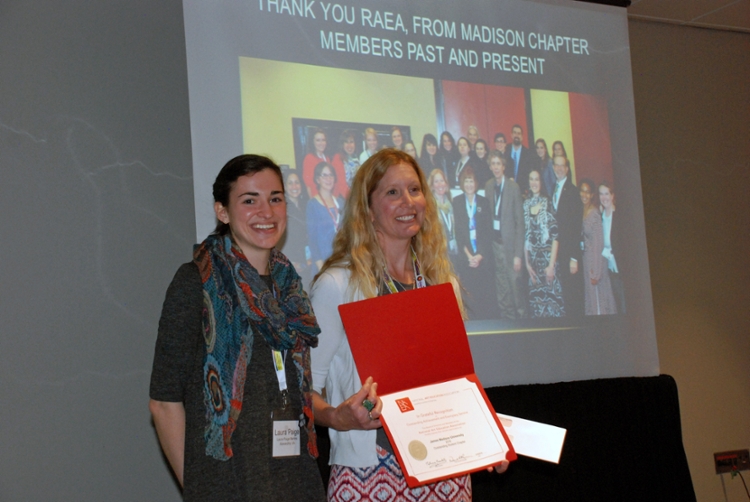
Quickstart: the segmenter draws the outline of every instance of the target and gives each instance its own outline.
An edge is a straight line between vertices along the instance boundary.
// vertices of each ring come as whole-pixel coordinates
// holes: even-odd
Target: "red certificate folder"
[[[516,460],[516,454],[475,373],[468,339],[452,286],[448,283],[341,305],[339,310],[361,381],[372,375],[378,386],[378,394],[383,396],[427,385],[465,378],[477,385],[509,449],[506,455],[506,460]],[[413,487],[447,477],[419,481],[407,475],[401,452],[396,448],[396,453],[409,486]],[[382,419],[386,431],[393,442],[387,423],[387,416]],[[465,472],[481,470],[476,468]]]

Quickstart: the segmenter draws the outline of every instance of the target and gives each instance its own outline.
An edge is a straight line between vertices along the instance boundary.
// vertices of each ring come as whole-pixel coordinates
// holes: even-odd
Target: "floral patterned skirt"
[[[472,492],[470,476],[466,475],[410,489],[405,480],[396,457],[377,445],[377,454],[379,462],[377,465],[363,468],[356,468],[337,465],[331,466],[331,473],[328,489],[328,500],[332,502],[413,502],[471,502]]]

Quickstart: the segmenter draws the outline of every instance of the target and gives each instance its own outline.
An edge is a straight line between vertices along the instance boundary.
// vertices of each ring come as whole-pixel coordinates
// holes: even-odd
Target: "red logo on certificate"
[[[398,399],[395,401],[399,409],[402,413],[415,410],[413,405],[408,397],[404,398]]]

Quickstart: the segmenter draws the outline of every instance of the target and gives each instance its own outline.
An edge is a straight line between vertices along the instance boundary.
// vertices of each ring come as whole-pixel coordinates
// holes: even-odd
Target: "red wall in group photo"
[[[524,130],[524,144],[528,147],[526,112],[526,103],[524,89],[520,88],[497,86],[450,81],[442,81],[444,101],[444,112],[446,129],[453,134],[456,140],[461,136],[466,136],[468,127],[473,124],[479,129],[480,137],[486,141],[492,150],[494,135],[499,132],[504,133],[509,144],[511,140],[510,135],[513,124],[520,124]]]
[[[455,139],[466,135],[469,125],[477,126],[481,137],[487,141],[488,145],[492,150],[494,135],[498,132],[504,133],[509,144],[512,141],[510,135],[513,125],[520,124],[524,131],[523,144],[528,147],[531,142],[528,133],[525,91],[520,88],[450,81],[442,81],[445,124],[447,130],[452,133]],[[575,155],[575,179],[591,178],[597,184],[604,180],[613,182],[613,174],[609,122],[606,102],[601,97],[583,94],[568,93],[570,112],[571,130]]]
[[[572,134],[575,151],[576,177],[577,182],[584,178],[589,178],[597,184],[604,180],[613,182],[613,174],[609,122],[606,102],[597,96],[569,93],[571,124]]]

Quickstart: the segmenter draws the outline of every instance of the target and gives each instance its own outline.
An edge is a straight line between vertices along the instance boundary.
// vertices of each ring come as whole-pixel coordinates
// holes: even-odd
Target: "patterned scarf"
[[[437,194],[434,197],[439,210],[443,211],[445,213],[452,213],[452,205],[451,200],[449,194],[443,196],[443,200],[441,201]]]
[[[318,346],[317,336],[320,332],[307,295],[302,289],[300,277],[283,254],[275,249],[270,254],[269,269],[276,294],[270,290],[255,268],[248,261],[239,248],[233,245],[230,237],[211,235],[194,251],[194,261],[200,269],[204,298],[203,325],[206,354],[203,367],[204,395],[207,422],[204,434],[207,455],[220,460],[227,460],[233,456],[231,441],[242,407],[247,366],[251,358],[254,334],[260,334],[274,350],[290,350],[297,372],[303,412],[308,434],[307,453],[317,458],[317,449],[312,410],[310,358],[310,348]]]
[[[356,173],[360,166],[359,158],[355,157],[349,157],[344,161],[345,177],[347,186],[351,187],[354,177]],[[344,155],[341,156],[344,158]]]
[[[548,242],[550,225],[554,221],[554,217],[550,214],[548,205],[549,201],[547,197],[537,194],[526,200],[524,204],[524,208],[528,207],[528,210],[524,212],[524,216],[526,232],[526,249],[531,249],[531,245],[529,240],[530,230],[532,227],[531,219],[532,217],[530,209],[538,204],[541,206],[536,217],[536,223],[540,229],[541,235],[540,243],[545,244]]]

